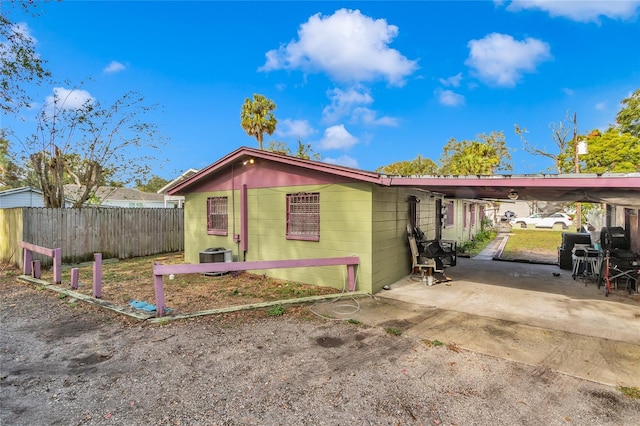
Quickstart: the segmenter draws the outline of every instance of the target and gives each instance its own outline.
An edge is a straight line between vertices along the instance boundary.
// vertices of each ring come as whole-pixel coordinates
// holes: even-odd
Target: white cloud
[[[368,105],[373,103],[373,99],[369,92],[369,90],[360,86],[356,86],[345,90],[338,88],[333,89],[327,92],[327,95],[331,101],[331,105],[324,108],[322,113],[323,119],[327,122],[334,122],[345,116],[350,115],[352,111],[356,106],[363,105]]]
[[[397,119],[386,116],[378,118],[377,112],[365,106],[372,104],[374,100],[370,93],[370,90],[359,85],[345,89],[336,88],[327,92],[327,95],[331,101],[331,105],[324,108],[322,113],[324,121],[330,123],[335,122],[345,117],[350,117],[350,122],[355,123],[360,123],[368,125],[374,125],[397,126]]]
[[[352,116],[354,122],[359,122],[363,124],[370,125],[380,125],[394,127],[398,127],[398,120],[393,117],[385,116],[378,118],[377,116],[377,112],[368,108],[364,107],[359,107],[354,109]]]
[[[439,81],[441,84],[447,87],[451,86],[454,87],[459,87],[462,79],[462,73],[458,73],[457,75],[446,78],[440,78]]]
[[[93,103],[95,99],[90,94],[88,91],[76,89],[66,89],[61,87],[57,87],[53,89],[54,94],[46,97],[45,103],[48,109],[53,110],[54,106],[58,109],[76,109],[80,108],[87,103]]]
[[[595,105],[595,109],[599,111],[602,111],[606,110],[606,102],[600,102]]]
[[[290,136],[297,137],[303,139],[317,132],[312,128],[307,120],[297,120],[285,119],[278,122],[278,126],[275,134],[285,137]]]
[[[339,165],[352,168],[358,168],[358,162],[357,160],[346,155],[345,155],[335,158],[327,157],[329,158],[324,158],[322,161],[326,163],[332,164]]]
[[[572,96],[574,95],[574,91],[572,89],[568,88],[563,88],[562,91],[568,96]]]
[[[384,19],[374,19],[364,15],[358,10],[341,9],[329,16],[324,16],[319,13],[312,16],[298,29],[298,41],[293,40],[277,49],[266,52],[266,63],[258,70],[267,71],[283,69],[290,70],[299,69],[309,73],[318,72],[326,73],[333,79],[343,82],[362,82],[383,79],[393,85],[402,86],[405,78],[418,68],[416,61],[409,60],[398,51],[388,46],[398,34],[398,27],[387,23]]]
[[[108,73],[115,73],[121,71],[122,71],[127,67],[121,63],[116,61],[112,61],[108,66],[103,69],[103,72]]]
[[[474,69],[478,77],[487,83],[501,86],[514,87],[524,72],[535,72],[538,64],[552,58],[549,45],[541,40],[530,38],[520,41],[515,40],[511,35],[492,33],[479,40],[472,40],[468,43],[470,54],[465,64]]]
[[[547,0],[513,0],[507,7],[508,11],[516,12],[527,9],[536,9],[548,13],[552,17],[563,17],[574,21],[583,22],[599,22],[600,16],[612,19],[627,20],[636,18],[640,4],[640,0],[620,0],[596,1],[574,0],[551,1]],[[496,3],[498,6],[505,2],[501,1]]]
[[[458,94],[450,90],[436,89],[434,93],[435,93],[438,98],[439,103],[443,105],[449,106],[453,106],[453,107],[462,105],[465,103],[465,99],[463,95]]]
[[[320,149],[325,150],[330,150],[335,149],[346,150],[358,143],[358,139],[352,135],[345,129],[344,125],[340,124],[325,129],[324,135],[320,141],[316,142]]]

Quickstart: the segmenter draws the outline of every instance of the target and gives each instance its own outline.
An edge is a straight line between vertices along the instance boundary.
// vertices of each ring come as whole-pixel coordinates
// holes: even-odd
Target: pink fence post
[[[355,291],[356,284],[355,281],[355,265],[347,265],[348,273],[349,292],[350,291]]]
[[[23,274],[26,275],[31,275],[32,271],[32,252],[31,250],[27,248],[23,248]]]
[[[157,317],[161,317],[164,315],[165,305],[163,285],[163,274],[154,274],[154,284],[156,307]],[[156,261],[155,265],[159,265],[160,263]]]
[[[54,281],[57,285],[62,283],[62,270],[61,266],[62,250],[61,248],[53,249],[53,267]]]
[[[97,298],[101,298],[102,273],[102,253],[94,253],[93,272],[93,297]]]
[[[38,260],[33,260],[32,263],[32,276],[37,279],[40,279],[41,275],[41,268],[40,261]]]
[[[78,289],[79,281],[79,268],[72,268],[71,271],[71,288],[75,290],[76,289]]]

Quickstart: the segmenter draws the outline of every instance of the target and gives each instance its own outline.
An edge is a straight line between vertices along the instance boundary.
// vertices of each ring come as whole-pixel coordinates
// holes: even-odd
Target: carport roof
[[[457,198],[478,199],[507,199],[510,193],[517,194],[518,199],[531,200],[573,202],[601,202],[636,208],[640,208],[640,173],[629,174],[607,174],[603,175],[587,174],[541,175],[504,175],[482,176],[426,176],[404,177],[382,177],[388,186],[400,186],[415,187]]]
[[[245,147],[241,147],[169,189],[168,194],[185,194],[194,183],[208,178],[243,161],[253,159],[273,162],[285,166],[299,167],[346,178],[391,187],[409,187],[421,189],[451,197],[469,199],[507,199],[510,193],[517,193],[518,199],[529,200],[573,202],[601,202],[634,208],[640,208],[640,173],[618,174],[571,174],[559,175],[551,174],[529,175],[454,176],[391,176],[317,161],[302,159],[272,152]]]

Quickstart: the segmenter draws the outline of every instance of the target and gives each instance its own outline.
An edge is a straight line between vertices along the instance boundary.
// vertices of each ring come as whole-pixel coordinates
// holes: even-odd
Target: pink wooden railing
[[[347,265],[347,276],[349,287],[349,291],[355,291],[355,268],[359,263],[359,257],[355,256],[347,256],[349,257],[304,259],[261,261],[237,262],[204,263],[198,264],[172,264],[168,265],[156,264],[153,267],[156,308],[157,316],[163,316],[165,308],[165,304],[163,284],[163,275],[195,273],[208,273],[286,268],[330,266],[343,265]]]
[[[37,276],[34,275],[35,278],[40,278],[39,267],[39,262],[34,263],[32,253],[34,252],[53,258],[53,269],[54,281],[56,284],[60,284],[62,280],[61,275],[61,264],[62,252],[61,248],[51,249],[35,245],[27,242],[21,241],[19,245],[23,250],[23,275],[31,275],[35,272]]]

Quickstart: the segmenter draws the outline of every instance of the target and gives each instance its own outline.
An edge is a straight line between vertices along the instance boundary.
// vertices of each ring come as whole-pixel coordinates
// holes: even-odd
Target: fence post
[[[53,249],[53,266],[54,282],[57,284],[61,284],[62,280],[62,270],[61,266],[62,250],[61,248]]]
[[[156,313],[157,317],[162,317],[164,314],[165,302],[164,298],[163,283],[163,275],[154,274],[154,284],[156,307]],[[161,262],[155,262],[154,265],[159,265]]]
[[[37,279],[40,279],[41,275],[41,271],[40,262],[39,260],[33,260],[32,263],[32,276]]]
[[[93,272],[93,297],[97,298],[101,298],[102,271],[102,253],[94,253]]]
[[[72,268],[71,271],[71,288],[75,290],[78,289],[79,277],[79,268]]]
[[[31,250],[27,248],[23,248],[23,274],[26,275],[31,275],[32,273],[32,254]]]
[[[349,292],[350,291],[355,291],[356,287],[355,276],[355,265],[347,265],[348,273]]]

